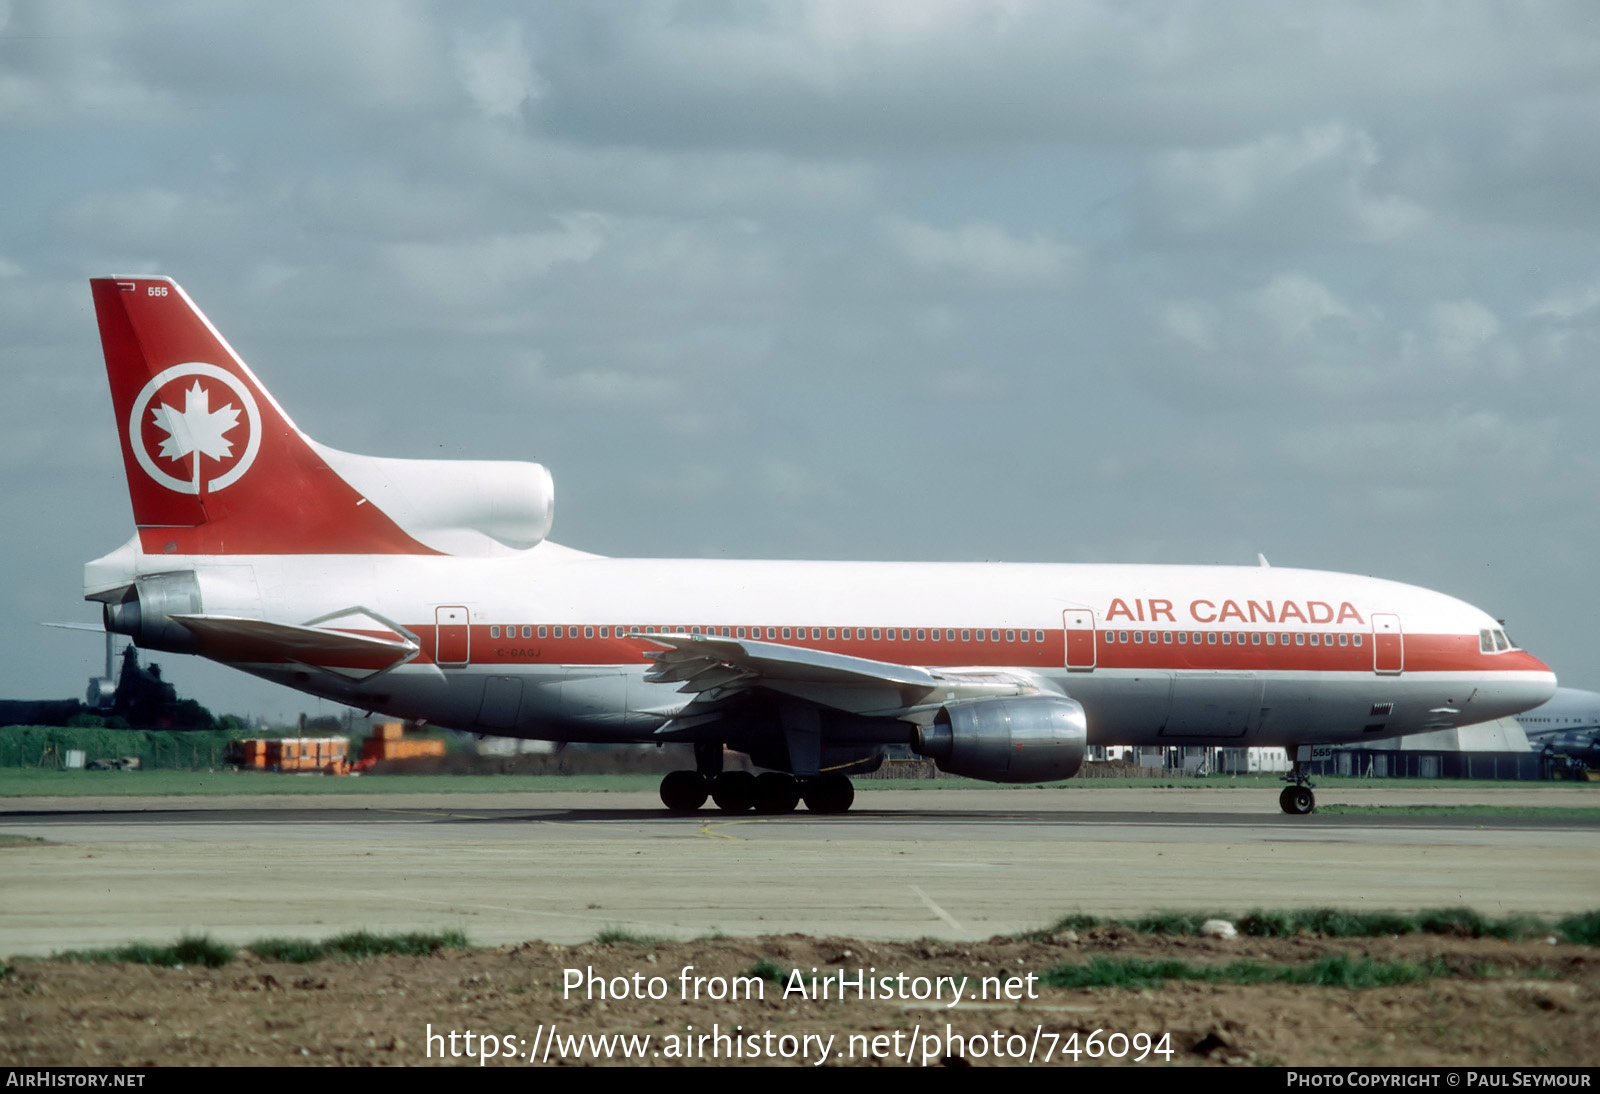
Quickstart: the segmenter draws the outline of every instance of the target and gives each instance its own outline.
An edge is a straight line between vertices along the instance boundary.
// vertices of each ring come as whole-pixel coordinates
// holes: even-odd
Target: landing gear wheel
[[[669,773],[664,777],[660,785],[660,797],[667,809],[676,812],[694,812],[701,808],[709,794],[708,780],[695,771],[680,770]]]
[[[807,782],[802,793],[809,811],[821,814],[839,814],[849,810],[854,800],[853,786],[847,777],[836,773],[821,775]]]
[[[728,771],[716,776],[711,783],[711,796],[721,810],[726,813],[747,813],[756,802],[756,777],[746,771]]]
[[[1305,815],[1314,811],[1315,805],[1314,794],[1310,787],[1293,785],[1284,788],[1280,795],[1280,807],[1284,813],[1292,815]]]
[[[757,813],[768,814],[785,814],[795,811],[801,796],[799,785],[792,775],[779,772],[766,772],[756,777],[754,789],[754,808]]]

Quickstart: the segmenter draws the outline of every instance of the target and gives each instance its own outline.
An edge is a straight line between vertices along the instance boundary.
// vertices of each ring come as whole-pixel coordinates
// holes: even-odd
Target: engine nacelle
[[[308,442],[348,484],[352,485],[412,537],[434,549],[457,556],[480,557],[530,549],[545,540],[553,524],[554,489],[549,471],[540,464],[508,461],[414,460],[355,455]]]
[[[202,605],[199,583],[193,571],[141,575],[124,593],[120,600],[103,604],[103,623],[108,632],[127,636],[141,649],[183,653],[198,652],[194,634],[170,617],[174,615],[201,613]]]
[[[943,771],[989,781],[1014,783],[1065,780],[1077,773],[1086,755],[1087,719],[1081,704],[1066,697],[1048,695],[1010,698],[981,698],[947,703],[939,712],[932,726],[916,731],[914,747],[920,754],[931,757]]]

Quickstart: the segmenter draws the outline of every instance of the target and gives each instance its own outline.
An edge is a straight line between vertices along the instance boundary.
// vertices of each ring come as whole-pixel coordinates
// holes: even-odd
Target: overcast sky
[[[81,564],[126,541],[132,522],[86,278],[143,271],[176,277],[311,437],[338,448],[379,455],[533,459],[551,468],[558,491],[553,540],[608,555],[1047,561],[1272,563],[1373,574],[1441,589],[1490,611],[1571,686],[1600,688],[1596,607],[1600,290],[1600,18],[1593,3],[1409,3],[730,2],[498,4],[0,1],[0,338],[11,397],[1,400],[0,698],[76,697],[102,657],[97,638],[39,628],[37,620],[97,620],[81,596]],[[317,712],[318,703],[177,654],[163,656],[168,677],[218,711]]]

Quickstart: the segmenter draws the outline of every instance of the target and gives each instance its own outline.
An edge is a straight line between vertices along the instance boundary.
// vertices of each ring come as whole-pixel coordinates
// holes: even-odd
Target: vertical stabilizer
[[[433,554],[331,469],[181,288],[168,277],[94,278],[91,283],[140,546],[146,554],[218,555],[241,554]]]

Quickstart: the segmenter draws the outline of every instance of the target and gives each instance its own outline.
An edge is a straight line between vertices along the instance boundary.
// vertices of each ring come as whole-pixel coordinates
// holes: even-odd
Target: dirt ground
[[[1158,938],[1110,926],[1040,941],[885,943],[793,936],[559,946],[543,942],[430,956],[321,961],[304,965],[265,962],[246,954],[224,967],[171,969],[16,958],[0,985],[0,1063],[19,1065],[469,1065],[493,1046],[488,1065],[527,1064],[652,1063],[870,1064],[1137,1063],[1144,1065],[1600,1065],[1600,951],[1575,945],[1412,936],[1374,940]],[[1453,974],[1401,987],[1354,990],[1276,985],[1238,986],[1169,981],[1160,989],[1061,990],[1028,983],[1028,974],[1100,957],[1304,964],[1332,954],[1415,963],[1441,961]],[[969,977],[961,1004],[951,1008],[948,980],[941,1000],[839,998],[839,969],[873,979],[907,974],[878,993],[925,994],[936,977]],[[793,969],[831,985],[826,1001],[783,992]],[[689,967],[702,995],[742,988],[761,998],[692,999]],[[609,981],[603,998],[581,986],[564,993],[565,980],[589,982],[590,974]],[[582,1035],[649,1035],[627,1044],[566,1040]],[[778,980],[737,981],[760,966],[779,972]],[[975,999],[986,977],[990,994],[1020,999]]]

